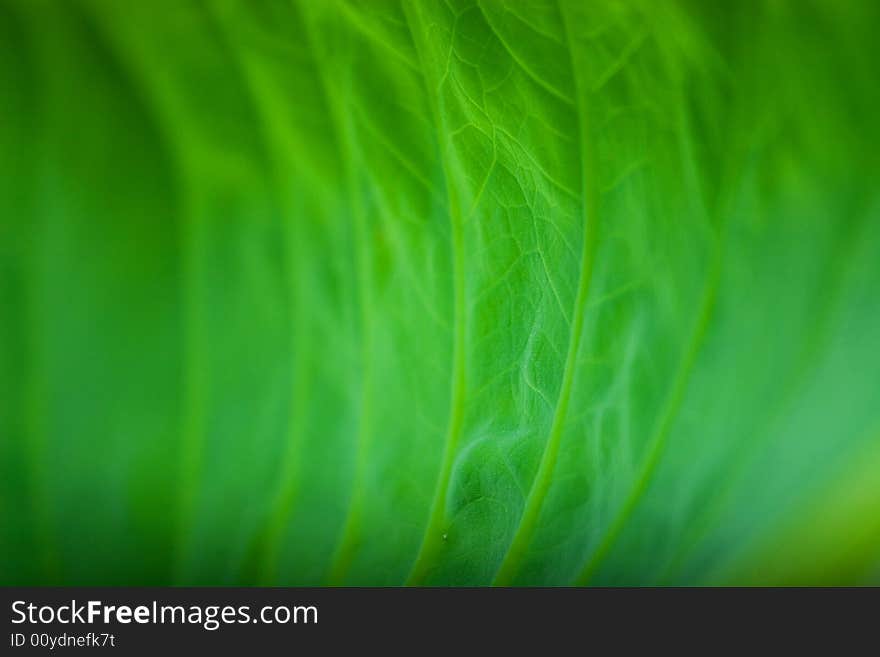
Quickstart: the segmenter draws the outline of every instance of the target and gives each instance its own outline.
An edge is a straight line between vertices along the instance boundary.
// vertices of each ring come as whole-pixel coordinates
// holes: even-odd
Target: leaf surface
[[[880,212],[874,7],[862,2],[744,2],[724,8],[699,2],[600,1],[169,2],[3,0],[0,4],[0,500],[2,583],[168,584],[526,585],[880,582],[880,476],[876,476],[880,398]]]

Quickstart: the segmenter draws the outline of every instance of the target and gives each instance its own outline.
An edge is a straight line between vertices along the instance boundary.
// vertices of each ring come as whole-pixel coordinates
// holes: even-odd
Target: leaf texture
[[[847,1],[704,3],[637,0],[207,1],[1,0],[0,5],[0,570],[3,584],[568,585],[880,583],[880,304],[880,177],[876,51],[871,28],[880,18],[872,3]]]

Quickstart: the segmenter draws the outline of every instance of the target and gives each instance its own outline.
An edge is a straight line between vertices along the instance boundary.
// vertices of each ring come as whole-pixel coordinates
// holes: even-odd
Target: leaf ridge
[[[279,468],[280,473],[277,490],[252,544],[258,555],[259,580],[267,585],[275,583],[284,528],[296,499],[299,486],[297,457],[305,437],[305,412],[309,399],[308,375],[305,355],[310,351],[311,334],[307,332],[297,341],[291,329],[289,337],[293,366],[289,396],[290,404],[285,446]],[[284,190],[282,170],[286,151],[275,144],[284,141],[284,119],[271,110],[276,104],[268,87],[245,53],[234,45],[229,23],[211,4],[207,9],[217,28],[231,57],[235,62],[254,109],[258,114],[257,129],[269,159],[275,189]],[[284,246],[287,263],[286,284],[292,319],[304,316],[301,237],[296,229],[295,212],[287,194],[281,192],[279,202],[288,219],[284,223]],[[272,130],[278,133],[275,139],[269,137]]]
[[[648,455],[625,502],[605,533],[594,553],[588,559],[574,580],[577,586],[589,585],[598,568],[607,556],[645,492],[658,466],[676,416],[683,402],[695,363],[714,313],[720,278],[722,259],[722,247],[719,239],[716,255],[706,283],[699,313],[690,339],[680,362],[672,387],[649,445]]]
[[[576,100],[549,82],[545,80],[532,69],[515,51],[508,43],[503,36],[495,27],[489,19],[483,7],[483,2],[478,0],[477,5],[487,25],[492,32],[513,60],[525,74],[546,91],[558,99],[571,106],[577,105]]]
[[[536,474],[529,492],[519,524],[507,552],[493,581],[493,585],[504,586],[511,584],[518,572],[526,551],[534,534],[544,501],[549,491],[558,454],[577,367],[577,362],[587,304],[592,279],[595,247],[598,235],[598,218],[596,193],[592,182],[594,157],[589,137],[589,129],[579,77],[575,69],[573,47],[565,12],[560,1],[558,6],[566,38],[575,85],[576,99],[575,107],[577,112],[581,147],[582,206],[584,229],[580,269],[577,294],[572,313],[572,323],[561,385],[550,429]]]
[[[355,266],[358,270],[357,279],[357,297],[359,301],[361,329],[363,333],[361,343],[361,363],[360,408],[358,422],[354,478],[347,514],[342,527],[340,538],[331,558],[327,578],[328,585],[341,585],[355,555],[363,511],[364,480],[366,476],[367,454],[372,435],[372,358],[370,352],[372,341],[372,296],[368,282],[367,228],[365,224],[364,210],[359,202],[355,202],[353,209],[355,240]],[[320,85],[330,109],[329,113],[338,133],[341,147],[342,142],[352,149],[350,130],[344,123],[336,95],[331,92],[326,76],[318,65],[317,70]],[[312,50],[316,55],[318,46],[311,17],[303,16],[304,31],[309,39]],[[346,179],[353,192],[356,188],[353,167],[346,163]],[[353,193],[351,198],[358,199],[360,195]],[[349,158],[343,157],[343,162],[350,162]]]
[[[452,244],[453,284],[453,330],[452,377],[449,416],[441,464],[425,532],[406,584],[411,586],[421,584],[427,576],[439,553],[443,543],[445,516],[445,506],[455,457],[463,428],[466,379],[465,374],[465,300],[464,251],[461,214],[458,199],[452,188],[452,177],[445,154],[440,119],[436,114],[440,108],[434,108],[435,123],[442,168],[446,182],[449,209]],[[420,46],[413,26],[412,7],[404,2],[403,9],[409,31],[419,58],[422,62],[423,80],[426,90],[430,88],[424,73],[425,69]]]

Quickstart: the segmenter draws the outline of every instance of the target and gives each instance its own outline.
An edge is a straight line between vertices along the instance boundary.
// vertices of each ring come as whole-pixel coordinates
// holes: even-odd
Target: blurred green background
[[[0,583],[97,585],[880,584],[880,92],[876,35],[880,6],[873,1],[534,1],[0,0]]]

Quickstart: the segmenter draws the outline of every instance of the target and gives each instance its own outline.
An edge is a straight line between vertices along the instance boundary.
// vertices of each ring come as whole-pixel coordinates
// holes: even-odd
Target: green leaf
[[[265,1],[1,0],[0,13],[0,570],[2,583],[104,584],[461,585],[880,583],[880,303],[880,173],[874,5],[853,0],[747,1],[730,6],[692,1]]]

